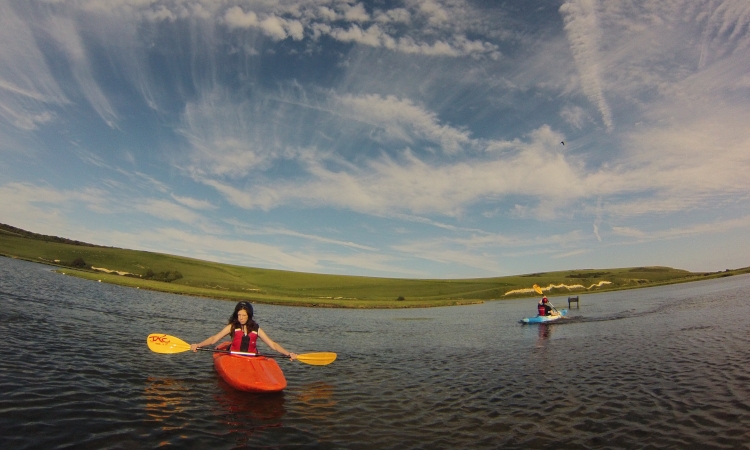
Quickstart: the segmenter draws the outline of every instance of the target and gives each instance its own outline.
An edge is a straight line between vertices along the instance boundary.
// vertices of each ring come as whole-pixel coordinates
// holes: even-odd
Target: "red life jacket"
[[[257,331],[257,327],[254,327],[247,336],[241,328],[235,328],[232,341],[230,348],[230,351],[235,352],[240,352],[257,353],[257,348],[256,343],[258,334]]]
[[[540,303],[539,305],[538,303],[538,315],[541,316],[545,316],[546,314],[546,310],[545,305]]]

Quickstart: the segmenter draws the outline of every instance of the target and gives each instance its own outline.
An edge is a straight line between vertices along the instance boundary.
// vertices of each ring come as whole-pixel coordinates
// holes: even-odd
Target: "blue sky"
[[[104,245],[170,253],[242,265],[308,272],[415,278],[489,277],[555,270],[663,265],[702,272],[750,266],[750,3],[746,0],[471,1],[205,0],[0,0],[0,223]]]

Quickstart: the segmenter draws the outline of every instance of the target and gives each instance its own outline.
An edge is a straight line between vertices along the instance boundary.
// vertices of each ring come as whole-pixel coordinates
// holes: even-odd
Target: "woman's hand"
[[[193,352],[197,352],[198,346],[198,344],[191,344],[190,347]]]
[[[297,359],[297,354],[292,352],[290,352],[287,356],[289,357],[291,361],[293,361]]]

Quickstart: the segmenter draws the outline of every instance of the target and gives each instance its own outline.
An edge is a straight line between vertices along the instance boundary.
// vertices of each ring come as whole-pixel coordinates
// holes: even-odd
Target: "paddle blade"
[[[313,365],[327,365],[333,362],[336,358],[338,354],[331,352],[318,352],[314,353],[299,354],[296,359],[303,363]]]
[[[147,340],[147,344],[150,350],[157,353],[168,354],[172,354],[184,352],[190,350],[190,345],[186,342],[173,336],[157,333],[148,335]]]
[[[535,285],[534,283],[533,288],[538,294],[543,294],[543,290],[536,284]]]

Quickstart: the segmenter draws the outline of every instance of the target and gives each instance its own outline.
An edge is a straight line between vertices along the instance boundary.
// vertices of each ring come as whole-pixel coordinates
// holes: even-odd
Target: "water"
[[[750,275],[662,287],[582,296],[580,309],[573,308],[565,323],[520,326],[518,319],[535,313],[535,299],[501,301],[469,306],[405,310],[338,310],[255,305],[256,320],[273,339],[295,352],[334,351],[340,359],[324,367],[280,360],[289,387],[281,394],[257,395],[234,391],[216,375],[209,352],[160,355],[147,350],[146,335],[161,331],[194,343],[219,331],[233,309],[233,303],[129,289],[53,273],[48,267],[0,257],[0,448],[229,448],[246,447],[326,449],[437,448],[750,448],[750,307],[745,297],[750,290]],[[565,299],[551,298],[559,309]]]

